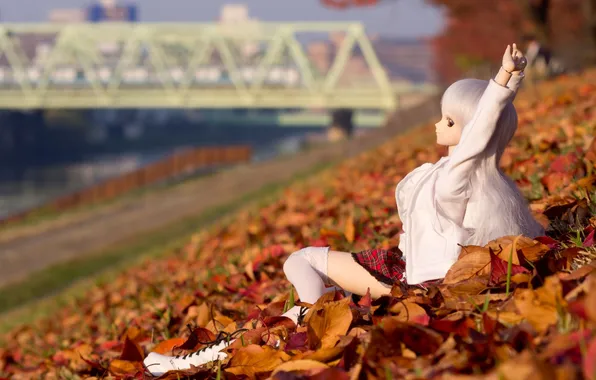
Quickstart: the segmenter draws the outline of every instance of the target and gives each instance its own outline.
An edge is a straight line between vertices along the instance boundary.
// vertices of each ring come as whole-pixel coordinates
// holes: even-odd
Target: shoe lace
[[[229,346],[231,340],[236,338],[240,334],[249,330],[244,328],[242,328],[234,331],[235,332],[230,333],[223,331],[219,331],[217,335],[214,340],[205,342],[199,340],[197,341],[205,346],[198,350],[184,355],[177,355],[174,357],[178,360],[181,356],[183,360],[192,357],[192,355],[201,353],[207,349],[219,344],[224,341],[227,341]]]
[[[308,308],[303,306],[301,306],[299,314],[297,320],[297,324],[300,325],[302,324],[303,320],[305,317],[308,311]]]

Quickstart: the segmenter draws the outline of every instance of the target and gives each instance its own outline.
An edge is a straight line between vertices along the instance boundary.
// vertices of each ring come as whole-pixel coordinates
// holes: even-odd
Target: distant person
[[[523,40],[526,47],[525,55],[527,59],[527,67],[526,72],[536,79],[541,78],[546,78],[560,74],[564,71],[563,65],[557,59],[553,57],[552,51],[545,45],[540,42],[534,35],[528,35],[523,38]]]

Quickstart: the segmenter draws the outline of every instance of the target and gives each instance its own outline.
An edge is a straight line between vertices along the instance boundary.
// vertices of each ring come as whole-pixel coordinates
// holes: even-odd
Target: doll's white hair
[[[487,146],[471,179],[472,194],[469,202],[475,202],[473,221],[475,221],[471,235],[466,244],[471,245],[484,245],[494,239],[508,235],[517,235],[522,234],[532,238],[544,234],[543,228],[534,218],[529,210],[527,202],[513,181],[500,170],[499,163],[505,149],[517,130],[517,114],[514,105],[510,102],[505,108],[498,120],[495,133]],[[452,84],[445,92],[442,98],[441,107],[443,115],[452,117],[456,123],[460,123],[465,126],[470,122],[475,112],[480,99],[487,87],[489,82],[485,80],[473,79],[463,79]]]

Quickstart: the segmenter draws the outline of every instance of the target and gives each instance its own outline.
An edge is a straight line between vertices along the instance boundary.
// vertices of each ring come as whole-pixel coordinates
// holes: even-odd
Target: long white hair
[[[473,229],[466,245],[484,245],[494,239],[508,235],[517,235],[521,234],[533,238],[544,233],[542,226],[536,221],[529,210],[527,202],[513,181],[500,170],[499,163],[505,149],[517,130],[517,113],[511,101],[505,108],[498,120],[496,130],[483,154],[471,179],[472,194],[469,203],[474,203],[473,211],[469,207],[467,212],[473,212],[470,216],[474,223]],[[476,79],[464,79],[456,82],[447,89],[442,97],[441,106],[444,115],[448,114],[466,127],[469,123],[475,112],[480,99],[488,85],[488,81]]]

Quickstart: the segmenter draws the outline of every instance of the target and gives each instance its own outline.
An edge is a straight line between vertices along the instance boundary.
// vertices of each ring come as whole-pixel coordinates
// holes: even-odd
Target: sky
[[[265,21],[359,21],[363,22],[368,33],[378,33],[385,36],[409,38],[414,37],[427,37],[439,33],[442,27],[442,15],[437,9],[424,3],[424,0],[382,0],[381,4],[375,7],[346,10],[333,10],[323,7],[319,0],[249,0],[241,1],[219,0],[138,0],[141,21],[168,21],[173,22],[212,21],[218,18],[222,5],[229,3],[245,3],[249,8],[250,16]],[[5,22],[41,22],[47,20],[48,12],[55,8],[75,8],[88,6],[93,1],[87,0],[0,0],[0,21]]]

